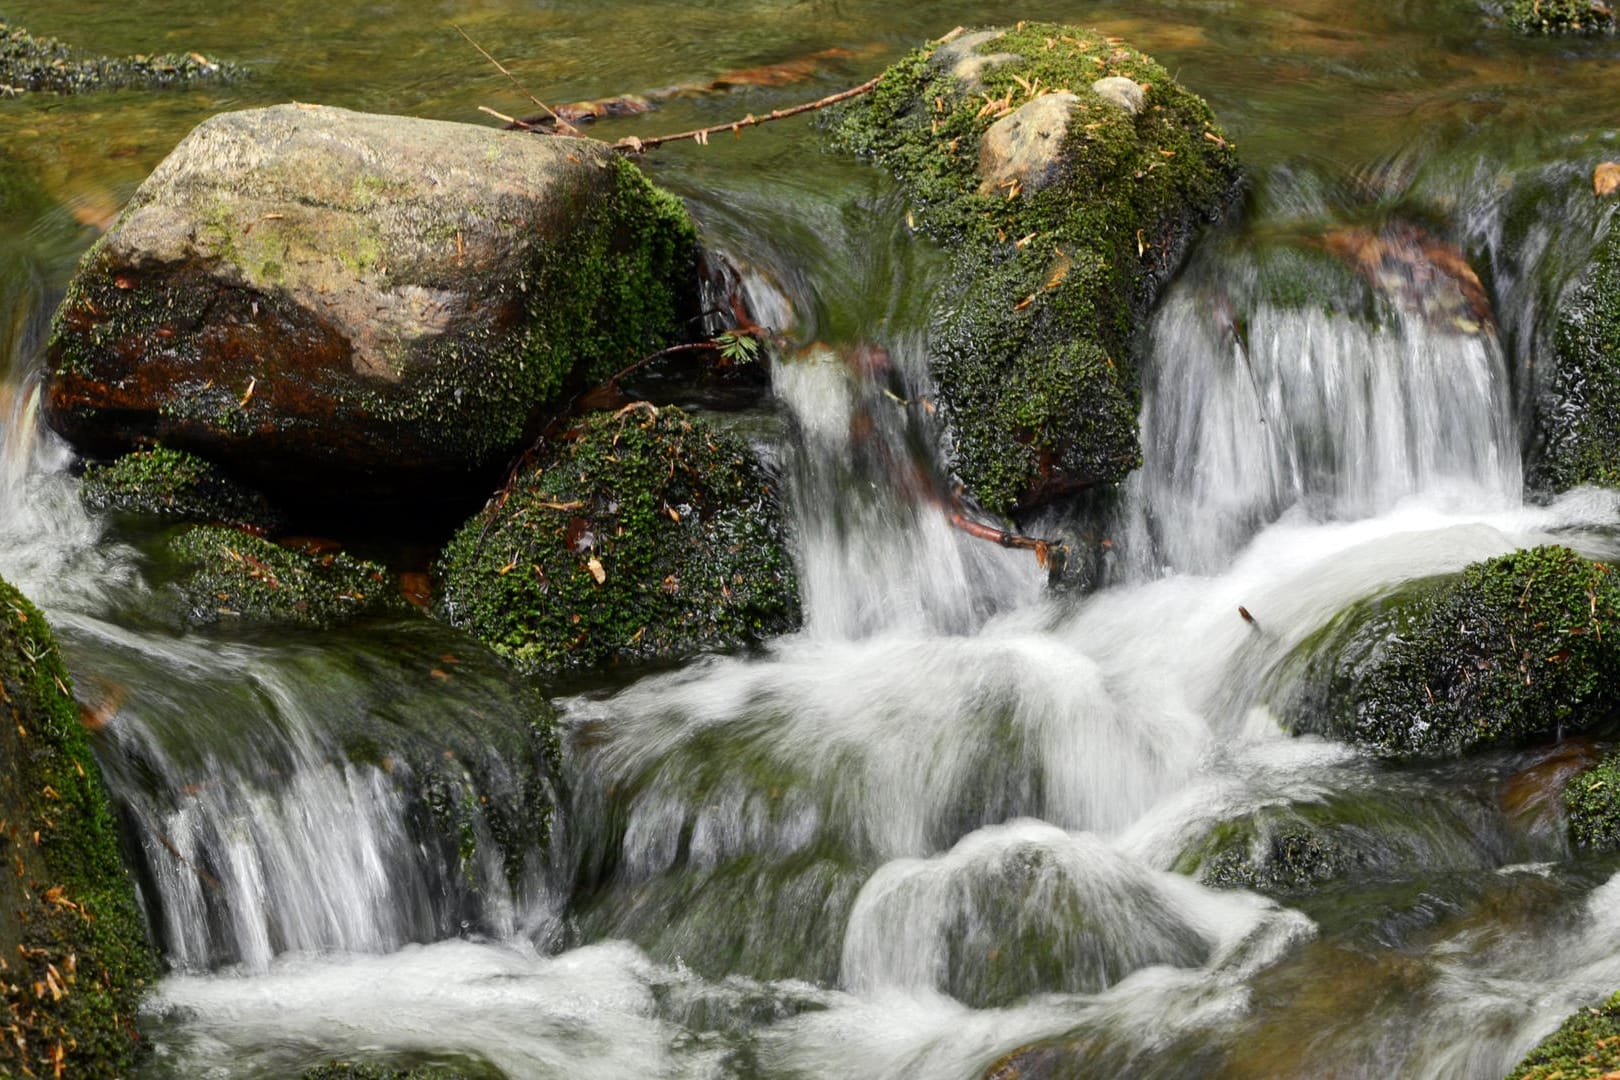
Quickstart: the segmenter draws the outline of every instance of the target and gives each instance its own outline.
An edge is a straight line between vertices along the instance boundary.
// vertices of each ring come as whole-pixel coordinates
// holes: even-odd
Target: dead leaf
[[[606,576],[605,571],[599,559],[593,556],[587,562],[587,568],[598,585],[604,584]]]
[[[1603,162],[1596,167],[1593,178],[1595,195],[1600,198],[1614,193],[1620,188],[1620,162]]]

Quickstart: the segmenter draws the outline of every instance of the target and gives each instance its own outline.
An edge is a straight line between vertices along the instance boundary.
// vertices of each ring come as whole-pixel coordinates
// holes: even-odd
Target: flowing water
[[[1613,213],[1590,196],[1591,164],[1620,155],[1620,42],[1521,42],[1470,4],[1032,3],[1012,16],[1079,22],[1126,36],[1212,100],[1254,177],[1242,214],[1205,237],[1142,336],[1144,464],[1101,520],[1103,586],[1088,595],[1050,592],[1034,559],[955,533],[919,490],[946,439],[925,409],[927,318],[940,260],[904,232],[905,204],[877,171],[831,154],[804,121],[661,151],[648,167],[687,199],[710,244],[731,256],[761,317],[796,343],[773,367],[774,416],[741,419],[786,479],[807,623],[753,657],[709,657],[606,687],[525,685],[462,636],[419,618],[335,633],[206,637],[171,626],[149,537],[79,507],[70,451],[35,421],[40,344],[76,257],[173,143],[209,112],[293,99],[480,122],[478,104],[520,114],[528,104],[452,31],[459,23],[553,101],[646,90],[839,48],[808,83],[672,98],[652,116],[603,124],[603,136],[678,130],[809,99],[858,81],[927,36],[1010,16],[970,2],[515,3],[236,6],[170,0],[145,5],[12,3],[10,19],[104,52],[199,50],[247,63],[251,80],[198,92],[0,100],[0,143],[26,187],[0,173],[0,572],[45,607],[63,641],[128,838],[128,857],[168,971],[146,1012],[147,1077],[285,1078],[334,1055],[448,1064],[514,1077],[978,1077],[1005,1052],[1034,1043],[1063,1076],[1499,1076],[1566,1013],[1620,985],[1620,862],[1571,854],[1547,799],[1567,755],[1503,751],[1444,765],[1390,768],[1330,742],[1286,736],[1273,713],[1291,651],[1349,602],[1522,546],[1556,539],[1596,556],[1620,555],[1620,500],[1597,490],[1527,503],[1523,479],[1554,304]],[[1353,869],[1280,899],[1199,882],[1199,857],[1236,822],[1253,826],[1256,846],[1326,822]],[[890,357],[882,380],[851,359],[878,346]],[[556,707],[560,753],[533,725]]]

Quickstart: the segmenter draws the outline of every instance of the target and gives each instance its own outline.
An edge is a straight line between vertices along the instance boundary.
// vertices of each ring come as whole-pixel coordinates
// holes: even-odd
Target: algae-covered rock
[[[123,1076],[135,1052],[134,1014],[138,999],[156,971],[132,888],[122,864],[112,810],[70,693],[68,678],[52,636],[40,612],[8,584],[0,580],[0,962],[0,1076]]]
[[[198,53],[128,56],[124,57],[84,56],[57,39],[29,34],[25,29],[0,19],[0,84],[15,94],[32,91],[68,94],[92,90],[134,87],[169,87],[230,80],[242,75],[234,65],[211,60]]]
[[[1605,241],[1599,245],[1587,270],[1560,304],[1555,333],[1555,370],[1549,391],[1539,403],[1543,445],[1533,471],[1537,484],[1559,492],[1585,483],[1620,488],[1620,229],[1611,228]]]
[[[877,88],[851,106],[834,129],[838,143],[893,170],[913,202],[913,222],[953,254],[953,283],[938,308],[930,348],[942,405],[955,435],[954,467],[983,506],[1002,513],[1125,476],[1141,459],[1135,427],[1140,395],[1129,340],[1156,291],[1178,264],[1194,231],[1224,208],[1236,188],[1237,161],[1205,102],[1182,88],[1152,59],[1112,40],[1071,27],[1033,23],[1016,30],[978,32],[916,53],[887,70]]]
[[[1596,1080],[1613,1075],[1620,1066],[1620,992],[1601,1004],[1579,1010],[1532,1050],[1509,1075],[1505,1080]]]
[[[1509,0],[1506,13],[1509,23],[1521,33],[1551,35],[1589,35],[1615,32],[1616,22],[1613,7],[1605,0]]]
[[[128,454],[110,463],[87,465],[79,497],[92,509],[109,510],[164,519],[224,524],[270,532],[278,526],[278,516],[262,495],[235,482],[213,464],[184,451],[159,448]]]
[[[1295,731],[1319,732],[1347,739],[1390,757],[1453,755],[1484,746],[1553,738],[1565,733],[1604,730],[1620,715],[1620,595],[1611,568],[1560,546],[1526,549],[1470,566],[1458,575],[1417,582],[1396,593],[1358,602],[1295,650],[1299,676],[1281,703],[1284,718]]]
[[[1570,840],[1578,847],[1598,851],[1620,850],[1620,752],[1611,752],[1590,767],[1570,778],[1563,790],[1563,803],[1567,813]]]
[[[216,115],[195,128],[141,186],[113,228],[87,253],[56,317],[48,349],[46,418],[88,453],[109,456],[154,442],[192,450],[281,501],[385,502],[461,495],[504,465],[567,386],[604,377],[680,337],[696,302],[695,233],[683,207],[602,143],[313,106],[288,105]]]
[[[244,531],[224,527],[202,526],[182,532],[167,543],[167,553],[181,564],[182,571],[175,584],[184,606],[182,619],[193,626],[223,623],[256,624],[286,624],[325,628],[363,614],[382,614],[407,610],[407,605],[385,567],[341,553],[309,554],[276,545]]]
[[[696,651],[742,646],[795,628],[799,612],[796,582],[785,547],[777,497],[744,443],[677,409],[642,406],[586,417],[559,439],[511,487],[459,531],[440,560],[443,610],[452,623],[468,630],[525,671],[548,671],[595,666],[620,660],[679,657]]]

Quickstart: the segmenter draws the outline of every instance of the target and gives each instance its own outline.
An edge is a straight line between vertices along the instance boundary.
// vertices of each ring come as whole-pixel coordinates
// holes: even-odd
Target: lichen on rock
[[[173,585],[181,602],[181,618],[188,625],[291,625],[325,628],[365,614],[403,613],[409,609],[387,568],[340,552],[310,554],[279,546],[249,533],[219,526],[200,526],[180,532],[166,544],[167,554],[178,563],[180,572]]]
[[[916,229],[940,242],[953,256],[952,285],[939,305],[930,347],[942,404],[955,438],[953,466],[983,506],[1005,513],[1123,477],[1141,460],[1135,425],[1140,395],[1129,340],[1159,287],[1177,267],[1196,228],[1221,213],[1237,189],[1238,163],[1208,107],[1147,56],[1097,34],[1062,25],[1031,23],[1014,30],[982,31],[920,50],[887,70],[878,86],[847,109],[833,129],[837,143],[892,170],[911,199]]]
[[[0,580],[0,862],[0,1075],[112,1077],[124,1075],[135,1055],[134,1009],[157,970],[130,882],[123,866],[111,805],[71,696],[69,678],[42,613],[11,586]]]
[[[80,490],[81,500],[92,509],[107,510],[161,519],[223,524],[272,532],[279,523],[278,515],[261,494],[234,482],[213,464],[187,452],[164,448],[156,448],[127,454],[109,463],[87,465]]]
[[[1399,758],[1454,755],[1485,746],[1555,738],[1564,733],[1605,730],[1620,717],[1620,590],[1611,567],[1556,545],[1518,551],[1470,566],[1460,574],[1416,582],[1392,594],[1357,602],[1300,646],[1284,666],[1295,675],[1280,704],[1287,723],[1296,731],[1322,732],[1360,744],[1381,755]]]
[[[554,672],[638,659],[673,659],[702,650],[745,646],[796,627],[799,611],[795,574],[786,551],[777,497],[744,443],[673,407],[657,410],[644,403],[618,412],[589,415],[546,446],[545,452],[505,492],[459,530],[440,560],[441,605],[450,622],[468,630],[520,668],[532,672]]]

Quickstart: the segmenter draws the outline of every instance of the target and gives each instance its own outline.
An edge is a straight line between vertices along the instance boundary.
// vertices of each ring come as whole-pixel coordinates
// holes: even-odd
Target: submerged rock
[[[101,56],[85,57],[55,38],[30,35],[25,29],[0,19],[0,86],[12,93],[41,92],[68,94],[101,89],[180,86],[235,79],[243,73],[234,65],[213,61],[198,53],[129,56],[116,58]]]
[[[1607,730],[1620,715],[1620,591],[1609,565],[1591,561],[1566,548],[1551,546],[1523,550],[1473,565],[1460,574],[1417,582],[1394,594],[1357,602],[1300,646],[1288,664],[1298,676],[1281,703],[1284,719],[1293,729],[1339,736],[1393,758],[1458,754],[1489,745],[1554,739],[1566,733]]]
[[[633,659],[672,659],[702,650],[743,646],[795,628],[799,615],[796,581],[784,541],[777,497],[744,443],[673,407],[658,411],[644,404],[588,417],[546,447],[545,454],[455,536],[441,559],[442,608],[451,623],[470,631],[525,671],[551,672]]]
[[[492,1066],[458,1067],[447,1067],[428,1065],[406,1068],[394,1068],[389,1066],[345,1061],[334,1061],[305,1070],[299,1080],[499,1080],[506,1075]]]
[[[112,1077],[125,1074],[135,1052],[134,1013],[139,998],[156,971],[131,883],[122,864],[113,812],[69,689],[68,676],[42,614],[8,584],[0,580],[0,864],[0,1065],[0,1075]]]
[[[918,52],[887,70],[877,88],[850,106],[835,129],[838,143],[893,170],[913,201],[915,226],[952,252],[954,271],[950,294],[940,302],[930,345],[941,401],[955,437],[954,467],[981,504],[997,512],[1009,512],[1126,476],[1141,460],[1136,431],[1139,394],[1129,339],[1158,289],[1179,263],[1195,229],[1221,212],[1234,193],[1239,169],[1205,102],[1182,88],[1151,58],[1093,33],[1055,24],[1023,24],[1019,30],[977,32]]]
[[[401,613],[410,609],[385,567],[341,553],[309,554],[282,547],[245,532],[225,527],[203,526],[184,531],[168,542],[167,551],[183,568],[175,584],[183,604],[182,620],[191,626],[225,623],[262,625],[275,624],[328,627],[365,614]]]
[[[271,532],[278,526],[278,516],[261,494],[234,482],[213,464],[183,451],[158,448],[128,454],[108,464],[92,464],[86,468],[80,490],[81,500],[92,509],[114,511],[156,518],[222,524]]]
[[[113,228],[87,254],[55,319],[48,351],[46,416],[55,428],[88,452],[110,455],[153,442],[199,452],[270,495],[290,501],[413,502],[457,492],[505,462],[567,385],[604,377],[681,336],[696,295],[695,233],[683,207],[602,143],[301,105],[220,114],[199,125],[143,184]]]
[[[1602,1080],[1620,1069],[1620,993],[1599,1005],[1582,1009],[1571,1016],[1555,1031],[1534,1048],[1509,1075],[1505,1080]]]
[[[1538,403],[1542,445],[1532,473],[1537,485],[1559,492],[1584,484],[1620,488],[1620,230],[1611,226],[1606,240],[1598,246],[1586,272],[1563,300],[1558,311],[1554,342],[1556,366],[1551,386]]]

